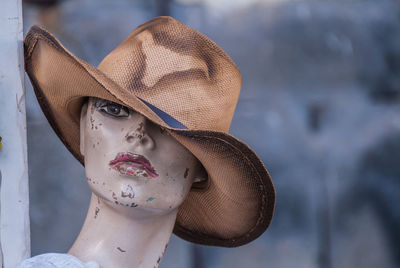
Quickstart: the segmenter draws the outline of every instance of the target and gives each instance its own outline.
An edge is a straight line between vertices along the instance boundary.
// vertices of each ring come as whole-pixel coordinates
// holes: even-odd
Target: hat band
[[[139,97],[136,98],[138,98],[145,104],[155,113],[166,123],[169,127],[179,129],[187,129],[187,127],[177,120],[165,112],[151,104],[144,100]]]

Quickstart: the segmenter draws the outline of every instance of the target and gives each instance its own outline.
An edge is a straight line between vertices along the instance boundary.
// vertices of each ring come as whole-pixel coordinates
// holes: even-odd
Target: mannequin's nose
[[[137,113],[136,113],[132,116],[133,118],[133,123],[132,127],[126,135],[125,137],[128,143],[137,143],[138,146],[142,146],[147,148],[148,149],[152,149],[155,147],[155,143],[153,139],[149,133],[147,132],[148,120],[143,116]]]

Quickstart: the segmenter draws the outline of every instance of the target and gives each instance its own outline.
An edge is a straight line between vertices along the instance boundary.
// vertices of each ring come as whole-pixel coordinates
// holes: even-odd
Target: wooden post
[[[0,132],[2,147],[0,151],[0,171],[1,175],[0,204],[0,242],[2,257],[2,267],[9,268],[14,268],[24,259],[30,256],[29,202],[28,192],[27,146],[24,80],[22,6],[21,0],[1,0],[0,7]]]

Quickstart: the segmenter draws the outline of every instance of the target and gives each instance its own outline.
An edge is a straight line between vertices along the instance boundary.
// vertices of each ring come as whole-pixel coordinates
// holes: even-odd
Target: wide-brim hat
[[[29,30],[24,41],[25,53],[25,67],[33,86],[39,103],[53,129],[72,154],[83,164],[83,157],[80,153],[80,140],[79,124],[81,107],[88,97],[95,97],[109,100],[130,108],[141,114],[154,123],[167,129],[169,133],[199,159],[208,174],[207,183],[193,187],[179,210],[174,230],[175,234],[184,239],[198,244],[232,247],[243,245],[260,236],[269,226],[273,213],[275,201],[275,193],[272,181],[266,168],[255,152],[250,149],[246,144],[228,133],[241,87],[241,76],[239,70],[227,54],[206,36],[170,17],[158,17],[138,27],[116,48],[96,68],[78,58],[62,46],[58,40],[42,28],[34,26]]]

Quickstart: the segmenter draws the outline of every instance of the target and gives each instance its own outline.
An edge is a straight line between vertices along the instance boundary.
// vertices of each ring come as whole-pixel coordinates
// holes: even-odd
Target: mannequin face
[[[87,104],[83,106],[81,114],[80,132],[81,152],[84,157],[86,176],[90,187],[94,194],[103,199],[109,204],[117,208],[123,207],[133,209],[141,208],[157,212],[167,212],[178,208],[188,193],[194,180],[199,178],[201,171],[201,165],[195,156],[179,143],[163,129],[148,120],[143,116],[136,112],[113,102],[94,98],[90,98]]]

